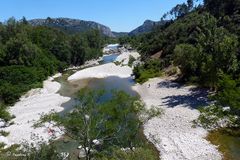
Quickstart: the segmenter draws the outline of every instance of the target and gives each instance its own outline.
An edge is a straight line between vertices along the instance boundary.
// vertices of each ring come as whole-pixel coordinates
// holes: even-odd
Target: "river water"
[[[209,134],[208,136],[208,140],[210,140],[210,142],[218,146],[219,146],[219,150],[224,154],[224,160],[240,160],[240,137],[238,136],[234,136],[228,133],[221,130],[217,130],[219,131],[214,131]],[[240,132],[239,130],[238,132]]]

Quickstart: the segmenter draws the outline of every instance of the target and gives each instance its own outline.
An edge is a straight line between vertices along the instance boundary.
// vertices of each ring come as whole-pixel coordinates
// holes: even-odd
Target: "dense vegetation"
[[[1,105],[10,105],[17,101],[22,94],[32,88],[41,87],[43,80],[54,73],[62,70],[71,65],[81,65],[87,60],[99,57],[102,53],[101,49],[103,44],[104,39],[97,30],[88,31],[88,32],[80,34],[68,34],[56,29],[40,26],[32,27],[34,26],[29,25],[24,17],[21,21],[17,21],[13,18],[11,18],[5,23],[0,25],[0,99]],[[1,118],[5,118],[4,117],[1,113]]]
[[[240,49],[239,45],[240,35],[240,0],[205,0],[202,5],[194,5],[194,0],[188,0],[187,3],[180,4],[175,7],[162,18],[171,18],[166,25],[157,27],[150,33],[132,37],[125,37],[120,39],[120,43],[129,43],[138,50],[141,54],[145,64],[139,66],[135,70],[137,81],[142,82],[146,81],[146,79],[152,77],[152,75],[147,76],[146,73],[161,70],[170,66],[175,66],[179,67],[181,74],[179,81],[194,83],[211,89],[217,91],[215,98],[220,106],[230,106],[234,114],[239,113],[240,109],[239,101],[240,102],[239,80],[240,72]],[[160,57],[158,60],[161,65],[149,65],[150,60],[156,53],[160,53]]]

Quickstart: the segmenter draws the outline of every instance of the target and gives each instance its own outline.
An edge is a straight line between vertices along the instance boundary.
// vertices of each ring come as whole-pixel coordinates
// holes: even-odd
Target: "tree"
[[[21,20],[22,24],[27,25],[28,23],[27,19],[25,19],[27,18],[23,16],[23,18]]]
[[[183,77],[188,79],[189,78],[195,74],[198,66],[199,54],[199,50],[195,47],[193,45],[187,44],[180,44],[179,46],[178,44],[174,50],[174,61],[175,65],[176,65],[180,66],[181,72],[182,70]]]
[[[218,85],[218,89],[219,88],[217,93],[214,97],[220,105],[225,106],[230,106],[233,113],[240,115],[240,80],[233,80],[231,77],[231,76],[221,73]]]
[[[62,117],[54,113],[43,117],[41,123],[53,120],[57,122],[56,126],[64,126],[65,133],[72,138],[78,141],[84,150],[86,158],[88,160],[92,159],[92,158],[96,152],[106,152],[111,150],[108,150],[114,146],[126,148],[127,147],[132,148],[136,145],[140,143],[137,138],[138,138],[138,131],[141,123],[138,119],[137,115],[139,110],[143,108],[142,104],[137,102],[135,97],[131,97],[123,92],[119,91],[113,93],[112,97],[107,101],[103,102],[104,95],[102,91],[93,91],[86,89],[80,91],[78,99],[79,99],[79,105],[71,112]]]
[[[4,64],[5,63],[4,60],[6,55],[3,47],[4,47],[0,42],[0,66]]]
[[[84,37],[80,35],[77,35],[73,36],[70,43],[71,43],[71,53],[72,51],[71,63],[75,65],[82,65],[84,63],[87,52],[87,50],[88,46],[86,41]]]
[[[41,54],[41,51],[36,45],[32,44],[30,40],[28,39],[27,38],[25,34],[18,34],[15,38],[11,38],[6,44],[6,52],[5,63],[11,65],[24,65],[29,66],[33,65],[33,61]]]
[[[240,8],[240,1],[238,0],[204,0],[204,5],[209,12],[210,12],[217,17],[217,18],[222,17],[226,15],[240,14],[239,10]]]

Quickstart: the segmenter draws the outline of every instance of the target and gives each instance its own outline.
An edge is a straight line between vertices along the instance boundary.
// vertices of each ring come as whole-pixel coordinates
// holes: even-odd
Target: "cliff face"
[[[93,29],[97,29],[104,35],[110,37],[115,37],[110,28],[101,24],[91,21],[87,21],[75,19],[65,18],[49,18],[45,19],[34,19],[29,21],[30,24],[34,26],[40,26],[38,25],[45,26],[54,27],[59,28],[65,30],[69,32],[84,32]]]
[[[143,23],[144,24],[140,26],[129,33],[130,36],[137,35],[145,33],[151,32],[152,30],[155,26],[163,25],[167,22],[165,21],[155,21],[147,20]]]

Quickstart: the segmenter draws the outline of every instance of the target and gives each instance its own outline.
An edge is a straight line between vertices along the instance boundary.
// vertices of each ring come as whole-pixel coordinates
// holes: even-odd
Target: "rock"
[[[230,107],[223,107],[222,110],[225,111],[230,111]]]
[[[82,148],[81,150],[80,148],[79,155],[78,157],[81,158],[87,157],[86,156],[84,149]]]
[[[67,159],[69,157],[69,153],[67,152],[61,152],[60,155],[63,160]]]
[[[28,21],[31,25],[36,26],[46,26],[51,27],[58,28],[72,32],[85,32],[90,30],[95,29],[99,30],[103,35],[110,37],[115,37],[110,28],[101,24],[91,21],[86,21],[77,19],[63,18],[48,18],[46,19],[33,19],[29,21]]]
[[[159,26],[163,25],[168,21],[157,21],[157,22],[149,20],[146,20],[143,25],[140,26],[129,33],[130,37],[131,36],[137,35],[150,32],[154,29],[155,26]]]
[[[0,128],[2,128],[6,127],[7,123],[2,119],[0,119]]]
[[[99,140],[95,139],[94,138],[93,143],[96,145],[100,145],[101,143]]]

